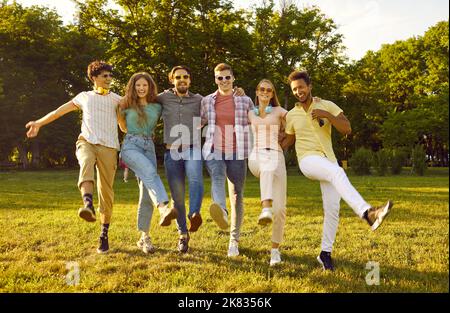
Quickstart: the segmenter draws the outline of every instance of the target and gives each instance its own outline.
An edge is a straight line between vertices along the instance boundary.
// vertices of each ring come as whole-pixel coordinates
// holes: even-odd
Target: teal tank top
[[[137,111],[131,108],[124,110],[127,127],[128,134],[151,136],[153,131],[156,126],[161,114],[161,105],[158,103],[150,103],[144,106],[144,112],[146,116],[146,122],[141,125],[138,122],[139,119]]]

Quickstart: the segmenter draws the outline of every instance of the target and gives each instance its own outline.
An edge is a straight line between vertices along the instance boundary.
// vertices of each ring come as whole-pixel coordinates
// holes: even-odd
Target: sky
[[[399,40],[404,40],[414,36],[422,36],[428,28],[434,25],[439,21],[449,20],[449,0],[429,0],[425,1],[419,0],[293,0],[299,7],[316,5],[323,13],[334,21],[338,27],[337,31],[344,35],[343,44],[347,47],[346,54],[351,60],[360,60],[368,50],[378,51],[383,44],[389,44]],[[75,6],[71,0],[16,0],[25,6],[34,5],[41,5],[56,9],[58,13],[66,24],[72,22]],[[248,8],[260,4],[263,0],[234,0],[235,8]],[[273,1],[278,4],[278,0]]]

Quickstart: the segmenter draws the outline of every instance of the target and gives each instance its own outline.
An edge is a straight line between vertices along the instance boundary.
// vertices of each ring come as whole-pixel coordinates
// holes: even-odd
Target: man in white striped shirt
[[[30,121],[25,126],[29,129],[26,135],[30,138],[37,136],[40,128],[45,125],[50,123],[68,113],[79,109],[83,111],[82,118],[81,132],[76,143],[76,154],[80,167],[78,186],[81,192],[84,205],[78,212],[79,216],[90,223],[96,221],[93,199],[94,179],[94,169],[97,169],[97,186],[99,202],[98,210],[100,214],[101,226],[101,233],[97,253],[105,253],[109,250],[108,231],[111,218],[114,196],[113,185],[115,173],[117,166],[117,152],[120,148],[118,137],[118,122],[122,130],[126,129],[122,118],[118,112],[118,103],[122,97],[108,90],[112,80],[112,66],[102,61],[94,61],[88,65],[87,75],[94,85],[94,90],[82,92],[70,101],[36,121]]]

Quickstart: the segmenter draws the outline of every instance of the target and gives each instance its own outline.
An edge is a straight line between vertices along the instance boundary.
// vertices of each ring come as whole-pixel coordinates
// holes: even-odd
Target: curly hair
[[[113,70],[113,66],[103,61],[101,61],[95,60],[88,65],[87,71],[87,75],[90,81],[93,82],[92,76],[93,77],[97,76],[103,71],[107,71],[112,72]]]
[[[288,77],[288,80],[289,84],[293,81],[300,80],[300,79],[304,80],[307,85],[309,85],[311,84],[311,80],[307,71],[292,71]]]

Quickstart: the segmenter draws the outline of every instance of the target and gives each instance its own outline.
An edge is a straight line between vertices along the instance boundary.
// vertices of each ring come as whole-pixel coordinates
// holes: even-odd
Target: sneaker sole
[[[326,270],[323,262],[321,261],[320,256],[317,256],[317,260],[320,264],[321,265],[323,270],[325,271]]]
[[[272,219],[268,217],[262,217],[264,218],[260,218],[258,221],[258,224],[262,226],[264,226],[268,225],[272,223]]]
[[[389,200],[384,209],[383,208],[383,212],[377,219],[371,227],[372,231],[375,231],[382,223],[389,214],[392,207],[393,206],[393,202]]]
[[[100,254],[107,254],[109,250],[104,251],[102,250],[97,249],[97,253]]]
[[[171,224],[171,220],[177,218],[177,213],[173,208],[168,215],[163,218],[160,222],[160,226],[169,226]]]
[[[223,211],[221,207],[217,204],[213,203],[210,207],[210,214],[213,219],[217,224],[219,227],[220,228],[224,230],[228,228],[228,221],[225,221],[223,215]]]
[[[83,219],[88,222],[95,222],[96,220],[96,218],[94,214],[90,211],[88,209],[80,208],[78,212],[79,217]]]

